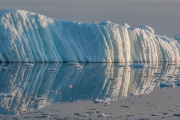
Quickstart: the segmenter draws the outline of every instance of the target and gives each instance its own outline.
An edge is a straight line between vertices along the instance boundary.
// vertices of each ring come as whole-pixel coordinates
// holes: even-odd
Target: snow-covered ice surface
[[[143,62],[148,62],[152,63],[156,61],[180,61],[180,45],[178,36],[171,38],[164,36],[156,35],[154,31],[151,27],[145,25],[137,28],[131,28],[126,22],[124,25],[120,25],[113,23],[109,21],[97,23],[88,23],[69,21],[65,21],[51,18],[38,14],[26,11],[20,10],[0,10],[0,62]]]

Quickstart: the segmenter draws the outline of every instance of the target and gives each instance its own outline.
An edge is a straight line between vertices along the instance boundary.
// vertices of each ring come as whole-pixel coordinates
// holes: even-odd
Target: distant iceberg
[[[0,10],[0,62],[146,62],[169,61],[180,61],[180,43],[175,38],[180,38],[177,36],[174,38],[170,38],[165,36],[156,35],[154,31],[151,27],[145,25],[138,28],[132,28],[126,23],[123,25],[114,24],[109,21],[97,23],[86,23],[70,21],[66,21],[50,18],[39,14],[21,10]]]

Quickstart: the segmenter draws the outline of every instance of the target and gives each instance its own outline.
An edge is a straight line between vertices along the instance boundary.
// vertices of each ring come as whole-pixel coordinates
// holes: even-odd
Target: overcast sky
[[[67,20],[86,22],[97,22],[109,20],[109,21],[120,24],[127,23],[132,27],[137,27],[141,25],[148,25],[154,28],[156,33],[163,35],[165,34],[170,37],[180,33],[180,0],[0,0],[0,9],[20,9],[34,12],[42,14],[50,17]]]

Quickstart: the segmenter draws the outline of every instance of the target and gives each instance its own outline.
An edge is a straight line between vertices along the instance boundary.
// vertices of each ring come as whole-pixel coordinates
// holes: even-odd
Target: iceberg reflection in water
[[[56,102],[71,102],[81,100],[97,99],[110,98],[122,98],[133,95],[149,94],[154,88],[154,87],[160,83],[161,79],[165,80],[169,80],[173,81],[179,78],[178,74],[180,70],[178,65],[171,65],[167,63],[159,65],[154,65],[148,66],[141,68],[131,68],[128,63],[122,65],[110,63],[106,64],[96,63],[69,64],[53,63],[40,63],[32,65],[26,65],[18,63],[2,63],[0,66],[0,92],[2,95],[0,98],[0,114],[21,114],[21,112],[24,112],[42,108],[42,107],[46,107]],[[10,96],[3,96],[4,93]]]

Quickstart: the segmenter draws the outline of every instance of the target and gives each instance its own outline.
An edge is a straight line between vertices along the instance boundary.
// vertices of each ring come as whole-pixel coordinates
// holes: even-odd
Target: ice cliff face
[[[128,62],[132,61],[133,62],[137,61],[142,62],[142,61],[146,62],[148,61],[152,62],[157,61],[180,61],[180,43],[176,40],[163,36],[155,35],[154,31],[151,27],[147,26],[142,26],[138,28],[130,28],[129,24],[120,25],[112,23],[108,21],[99,23],[86,23],[69,21],[65,21],[54,19],[38,14],[21,10],[1,10],[0,13],[0,62],[67,62],[71,61],[82,62]]]

